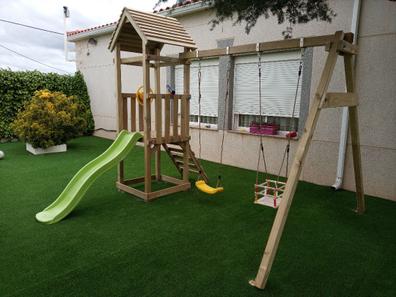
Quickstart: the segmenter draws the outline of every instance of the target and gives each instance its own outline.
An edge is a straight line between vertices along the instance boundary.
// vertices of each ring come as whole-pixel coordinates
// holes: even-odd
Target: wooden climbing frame
[[[140,131],[143,135],[145,176],[129,179],[125,178],[124,167],[124,161],[120,162],[118,168],[118,178],[116,184],[118,189],[136,196],[148,201],[170,194],[190,189],[189,172],[197,173],[207,180],[206,174],[191,150],[189,130],[190,90],[190,60],[161,56],[161,50],[165,44],[183,46],[186,52],[196,48],[195,44],[176,19],[136,11],[125,8],[112,36],[109,48],[115,52],[114,56],[116,75],[116,87],[118,107],[118,130]],[[161,94],[160,67],[180,64],[184,66],[183,94]],[[136,93],[122,93],[121,65],[136,66],[141,66],[143,71],[143,105],[139,104]],[[180,173],[181,179],[161,174],[161,147],[166,151]],[[153,191],[152,186],[152,181],[164,181],[173,185],[164,189]],[[128,52],[142,53],[142,56],[121,57],[121,51]],[[154,92],[151,92],[151,69],[154,77]],[[168,35],[158,28],[159,23],[165,29],[169,31]],[[155,157],[155,166],[154,173],[152,173],[151,164]],[[144,183],[144,190],[132,186]],[[151,27],[149,23],[157,25]]]

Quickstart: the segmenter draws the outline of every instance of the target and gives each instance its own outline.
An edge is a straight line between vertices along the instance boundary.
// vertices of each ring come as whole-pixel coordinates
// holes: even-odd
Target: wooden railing
[[[143,132],[146,126],[145,121],[151,123],[150,142],[159,144],[164,143],[174,143],[186,141],[189,139],[189,100],[190,96],[177,94],[176,95],[166,94],[150,94],[146,103],[151,112],[149,113],[150,117],[144,120],[144,110],[143,105],[139,104],[135,93],[123,93],[123,125],[122,129],[126,129],[133,132],[138,131]]]

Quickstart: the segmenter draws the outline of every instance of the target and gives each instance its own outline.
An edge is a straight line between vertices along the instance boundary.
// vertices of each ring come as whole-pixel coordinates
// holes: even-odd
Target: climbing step
[[[183,171],[184,163],[184,151],[182,146],[177,146],[174,144],[169,145],[165,144],[163,144],[163,146],[168,155],[181,175],[182,175]],[[191,149],[191,146],[189,146],[189,154],[188,158],[189,166],[189,172],[197,174],[207,183],[208,182],[208,178],[200,163]]]

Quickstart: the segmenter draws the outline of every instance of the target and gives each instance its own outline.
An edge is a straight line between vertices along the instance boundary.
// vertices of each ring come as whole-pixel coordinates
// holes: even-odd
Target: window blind
[[[277,53],[262,55],[262,61],[261,65],[262,73],[261,83],[262,97],[262,115],[280,117],[291,117],[292,113],[297,82],[298,80],[298,72],[300,52],[285,52],[283,53]],[[258,64],[258,59],[257,55],[238,57],[235,60],[234,87],[234,114],[259,115]],[[299,116],[301,93],[301,78],[298,92],[294,115],[297,119]]]
[[[218,65],[218,59],[207,60],[201,61],[201,116],[218,117],[218,72],[219,74]],[[190,68],[190,94],[191,92],[190,111],[190,115],[198,115],[198,61],[193,61]],[[179,65],[175,67],[175,89],[177,94],[183,94],[183,65]]]

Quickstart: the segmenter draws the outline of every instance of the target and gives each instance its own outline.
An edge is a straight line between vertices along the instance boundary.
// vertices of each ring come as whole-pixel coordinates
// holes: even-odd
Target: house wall
[[[396,72],[396,18],[396,3],[389,1],[362,0],[362,6],[359,39],[360,53],[356,62],[356,71],[357,91],[360,98],[359,116],[365,192],[370,195],[396,200],[396,141],[394,129],[396,125],[396,99],[394,101]],[[77,67],[84,74],[91,99],[96,128],[116,129],[116,109],[113,56],[107,49],[110,34],[99,38],[95,48],[89,48],[91,55],[87,55],[87,41],[76,42],[77,54]],[[191,35],[200,49],[216,48],[219,41],[226,39],[233,39],[235,45],[280,39],[286,24],[278,25],[275,19],[259,19],[256,25],[249,34],[245,34],[243,25],[232,26],[232,22],[227,21],[210,31],[209,20],[213,18],[213,13],[209,11],[202,11],[197,13],[179,17],[180,21]],[[322,111],[302,173],[301,179],[323,185],[330,185],[334,183],[336,172],[341,114],[341,109],[329,109]],[[230,131],[226,131],[223,160],[225,164],[256,170],[259,137]],[[313,22],[295,27],[293,33],[294,37],[331,34],[338,30],[350,31],[353,1],[329,1],[338,16],[331,23]],[[219,162],[220,144],[223,131],[202,130],[202,158]],[[264,137],[269,172],[276,173],[280,165],[286,140],[280,138]],[[326,56],[324,48],[315,48],[313,52],[312,75],[310,94],[314,94]],[[141,73],[138,67],[123,68],[123,91],[132,93],[141,83]],[[345,87],[342,58],[340,56],[330,86],[330,91],[343,91]],[[347,153],[343,188],[350,190],[355,190],[350,142]],[[193,150],[198,151],[198,130],[192,128],[191,133]],[[178,53],[173,49],[165,47],[162,53],[167,54]],[[291,147],[292,158],[298,142],[293,141]],[[162,85],[165,86],[166,70],[162,71]]]

